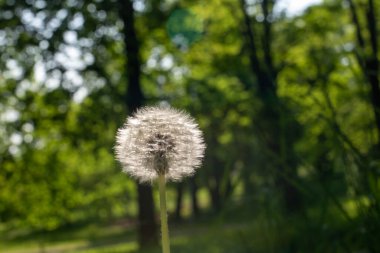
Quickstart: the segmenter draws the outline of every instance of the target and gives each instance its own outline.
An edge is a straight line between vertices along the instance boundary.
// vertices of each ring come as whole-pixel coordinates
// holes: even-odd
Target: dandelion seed
[[[156,179],[160,174],[164,174],[166,180],[179,181],[184,177],[191,176],[200,165],[204,154],[205,146],[202,134],[193,118],[181,111],[172,108],[158,107],[146,107],[139,110],[133,115],[129,117],[123,127],[118,130],[115,147],[117,160],[122,164],[123,171],[135,178],[141,182],[151,182]]]

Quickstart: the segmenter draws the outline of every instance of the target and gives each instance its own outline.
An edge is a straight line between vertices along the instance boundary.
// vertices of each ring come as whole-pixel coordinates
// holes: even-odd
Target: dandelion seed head
[[[173,181],[179,181],[184,177],[192,175],[201,164],[204,154],[205,146],[202,133],[194,119],[184,112],[168,107],[145,107],[139,110],[133,115],[129,117],[123,127],[118,130],[116,137],[116,144],[115,148],[117,160],[122,164],[123,171],[135,178],[141,182],[147,182],[155,180],[161,172],[165,175],[165,179]]]

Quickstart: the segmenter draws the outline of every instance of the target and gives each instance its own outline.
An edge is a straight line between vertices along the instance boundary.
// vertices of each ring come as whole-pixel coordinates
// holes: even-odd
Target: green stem
[[[165,175],[164,173],[160,173],[158,178],[159,184],[160,207],[161,223],[161,227],[162,247],[163,253],[170,253],[170,249],[169,234],[167,218],[166,197],[166,186]]]

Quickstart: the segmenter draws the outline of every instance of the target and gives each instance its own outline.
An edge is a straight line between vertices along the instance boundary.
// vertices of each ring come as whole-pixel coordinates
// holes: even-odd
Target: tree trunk
[[[380,83],[379,79],[380,71],[380,65],[378,55],[378,35],[374,2],[373,0],[368,0],[366,15],[367,26],[365,27],[367,31],[363,29],[359,21],[357,8],[353,0],[347,0],[350,8],[352,20],[356,30],[356,38],[358,45],[357,55],[358,61],[364,75],[371,87],[371,92],[370,96],[375,118],[375,122],[378,134],[378,146],[380,143],[380,89],[379,87]],[[363,36],[368,31],[369,39],[365,40],[365,37]]]
[[[379,70],[378,45],[378,39],[377,22],[375,14],[375,8],[373,0],[368,0],[367,15],[367,24],[370,36],[370,41],[371,53],[368,57],[366,66],[368,70],[367,69],[367,74],[369,82],[371,86],[371,95],[372,101],[378,133],[378,141],[380,144],[380,97],[379,78],[380,68]]]
[[[181,220],[181,213],[183,198],[183,191],[184,185],[182,182],[177,184],[177,196],[176,203],[175,218],[177,221]]]
[[[210,192],[211,198],[213,209],[216,213],[219,213],[221,209],[222,204],[221,203],[221,197],[219,191],[220,188],[218,183],[215,187],[210,188]]]
[[[264,0],[260,2],[264,17],[262,37],[257,33],[252,25],[252,21],[247,12],[246,0],[240,0],[241,7],[244,20],[244,37],[249,54],[250,65],[252,73],[256,78],[258,98],[262,101],[263,107],[259,113],[257,123],[266,136],[263,139],[263,143],[274,156],[267,158],[269,163],[265,166],[273,166],[267,170],[279,170],[274,176],[276,184],[283,197],[285,206],[288,211],[293,211],[299,207],[300,203],[300,199],[299,192],[292,183],[290,183],[289,178],[294,178],[296,175],[294,171],[294,164],[289,164],[288,162],[293,154],[288,150],[292,150],[294,143],[286,134],[287,124],[283,119],[285,117],[293,117],[286,113],[277,94],[276,80],[277,76],[277,71],[273,64],[271,46],[271,26],[270,17],[273,6],[273,2],[269,0]],[[262,50],[263,56],[259,58],[258,50]],[[271,161],[273,157],[277,161]],[[262,44],[258,44],[259,40]]]
[[[132,2],[131,0],[119,0],[119,14],[124,24],[124,28],[123,28],[125,48],[126,58],[126,64],[125,69],[128,82],[128,86],[126,94],[126,105],[130,113],[134,112],[138,108],[144,104],[144,97],[141,88],[140,82],[141,68],[139,56],[139,46],[134,23],[134,12]],[[154,213],[154,205],[151,186],[137,184],[138,198],[138,217],[139,221],[138,226],[138,240],[140,248],[158,245],[158,241],[156,223]]]
[[[191,192],[192,208],[192,212],[195,217],[199,216],[199,208],[197,195],[198,187],[196,182],[195,177],[192,177],[190,181]]]
[[[208,177],[208,190],[211,198],[211,202],[213,210],[217,213],[219,213],[222,207],[223,203],[221,192],[222,180],[225,166],[223,162],[215,154],[208,157],[208,164],[211,173]],[[217,135],[213,133],[209,135],[209,145],[215,147],[219,146],[218,145]],[[211,127],[213,129],[218,129],[217,122],[215,121]],[[215,132],[218,133],[218,131]]]
[[[145,248],[159,245],[158,244],[158,241],[156,225],[154,214],[154,204],[152,194],[152,189],[150,185],[145,185],[137,184],[138,192],[138,199],[139,211],[138,216],[139,220],[138,235],[139,248]]]

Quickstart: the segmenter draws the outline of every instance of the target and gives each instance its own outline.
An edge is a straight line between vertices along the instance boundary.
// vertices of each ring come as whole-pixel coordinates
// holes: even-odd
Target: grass
[[[201,220],[189,220],[179,223],[170,223],[171,247],[172,252],[181,253],[203,252],[212,253],[225,253],[229,252],[240,253],[247,253],[251,252],[258,253],[291,253],[295,252],[302,253],[318,253],[367,252],[366,240],[362,242],[368,236],[362,235],[359,239],[356,229],[356,225],[337,220],[326,223],[320,223],[318,219],[302,219],[299,215],[282,218],[273,214],[265,213],[256,214],[239,212],[232,213],[228,212],[215,216],[203,216]],[[6,235],[0,235],[0,252],[9,253],[62,253],[66,252],[75,253],[122,253],[161,253],[161,247],[139,251],[136,239],[135,224],[122,220],[106,224],[90,224],[63,229],[44,234]]]
[[[96,253],[105,252],[110,253],[115,252],[139,252],[135,234],[133,226],[127,226],[121,221],[115,224],[99,225],[89,225],[82,227],[55,231],[48,234],[35,234],[7,239],[2,241],[0,248],[0,252],[14,253],[67,252]],[[171,247],[173,252],[248,252],[243,249],[248,246],[243,244],[245,240],[249,241],[248,238],[243,238],[251,227],[249,224],[237,223],[231,223],[223,224],[213,222],[213,226],[208,223],[200,222],[195,223],[191,222],[170,225],[172,243]],[[161,252],[161,248],[145,250],[140,252],[152,253]]]
[[[182,222],[169,224],[171,241],[171,251],[178,253],[191,253],[195,252],[222,253],[226,252],[243,253],[253,252],[258,253],[296,253],[312,253],[348,252],[349,247],[356,250],[350,252],[366,252],[369,235],[358,229],[358,225],[362,224],[361,220],[355,218],[358,213],[355,205],[350,202],[341,202],[346,211],[350,213],[353,221],[346,221],[335,205],[326,205],[326,208],[321,208],[319,204],[295,215],[281,215],[275,206],[260,205],[250,197],[226,203],[221,213],[217,215],[204,213],[201,218],[195,221],[189,218]],[[103,223],[93,223],[65,228],[47,233],[21,233],[24,231],[12,231],[12,233],[0,233],[0,252],[9,253],[101,253],[114,253],[118,252],[129,253],[161,253],[161,247],[139,251],[136,234],[136,224],[130,220],[118,220],[113,222]],[[189,200],[187,195],[184,208],[188,208]],[[174,220],[169,217],[169,222]]]

